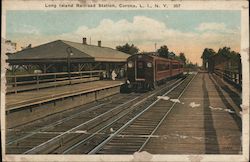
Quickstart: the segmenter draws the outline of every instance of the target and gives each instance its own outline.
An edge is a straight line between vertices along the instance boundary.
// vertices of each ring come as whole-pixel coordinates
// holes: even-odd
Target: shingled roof
[[[25,63],[52,62],[63,62],[67,61],[68,54],[66,50],[70,46],[73,53],[72,57],[71,55],[70,57],[72,62],[96,62],[94,61],[101,62],[125,62],[129,55],[125,53],[106,47],[102,47],[73,42],[61,40],[58,40],[44,44],[31,48],[20,51],[13,54],[9,55],[8,62],[14,64],[19,63],[17,64]]]

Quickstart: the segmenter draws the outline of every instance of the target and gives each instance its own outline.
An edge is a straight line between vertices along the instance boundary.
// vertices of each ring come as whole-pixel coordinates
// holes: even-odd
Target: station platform
[[[120,86],[125,82],[121,80],[120,81],[100,80],[101,81],[96,81],[76,84],[50,88],[22,92],[14,94],[6,94],[6,112],[7,128],[12,128],[44,117],[50,115],[66,110],[86,104],[116,94],[120,92]]]
[[[151,138],[143,150],[153,154],[155,153],[160,154],[241,154],[242,150],[241,139],[242,134],[241,115],[241,110],[240,106],[241,102],[240,94],[237,90],[233,90],[229,85],[215,75],[207,73],[198,73],[180,98],[180,103],[177,103],[171,111],[158,129]]]
[[[73,94],[79,92],[86,92],[93,91],[107,87],[117,86],[123,84],[123,82],[121,81],[94,81],[92,82],[82,83],[78,84],[62,86],[58,87],[51,87],[51,88],[35,90],[31,91],[23,92],[15,94],[10,94],[6,95],[6,110],[9,110],[14,108],[15,107],[26,105],[30,105],[43,100],[47,100],[62,96],[68,94],[68,95]]]

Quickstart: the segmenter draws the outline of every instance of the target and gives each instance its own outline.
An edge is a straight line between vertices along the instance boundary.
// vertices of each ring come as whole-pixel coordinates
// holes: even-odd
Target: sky
[[[183,52],[189,60],[195,63],[201,64],[200,56],[205,48],[211,48],[216,51],[224,46],[231,47],[232,50],[240,52],[240,23],[241,25],[240,11],[222,10],[221,11],[211,10],[204,11],[200,10],[184,10],[180,11],[174,10],[135,10],[113,11],[109,10],[91,11],[92,10],[85,11],[32,11],[8,11],[6,19],[6,38],[17,43],[19,47],[31,44],[34,46],[60,39],[77,42],[81,42],[83,37],[86,37],[89,44],[97,45],[97,41],[101,40],[103,46],[114,48],[119,45],[127,43],[133,44],[139,48],[141,52],[155,51],[155,43],[157,48],[165,44],[170,50],[177,54]]]

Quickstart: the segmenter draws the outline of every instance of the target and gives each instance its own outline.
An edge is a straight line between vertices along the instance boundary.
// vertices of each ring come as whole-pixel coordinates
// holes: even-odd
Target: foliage
[[[130,45],[127,43],[125,45],[119,46],[121,45],[117,46],[116,45],[116,49],[119,51],[132,55],[137,54],[139,51],[139,47],[138,49],[135,45],[134,47],[134,44]]]
[[[233,50],[232,52],[230,47],[222,47],[224,48],[220,48],[216,54],[213,49],[205,48],[201,57],[203,60],[203,65],[206,69],[207,66],[206,66],[210,57],[215,55],[218,56],[225,58],[226,62],[227,62],[226,66],[232,70],[234,69],[238,69],[240,61],[241,61],[241,57],[239,53],[234,51]]]
[[[223,57],[227,59],[234,59],[232,60],[238,59],[240,58],[240,54],[237,52],[233,51],[232,52],[230,47],[229,47],[222,47],[224,48],[220,48],[216,54],[216,51],[215,53],[213,49],[205,48],[201,57],[203,60],[208,61],[209,57],[210,57],[214,55],[218,55]]]
[[[240,59],[240,54],[234,51],[231,51],[230,47],[222,47],[224,48],[220,48],[217,53],[219,55],[229,60],[232,59],[232,60],[236,60]]]
[[[182,51],[179,55],[179,58],[185,65],[187,60],[184,53]]]
[[[208,61],[209,57],[210,57],[216,54],[214,50],[209,48],[205,48],[203,52],[201,57],[203,60],[204,61]]]
[[[191,62],[188,60],[187,59],[185,66],[184,67],[188,69],[197,69],[198,68],[198,64],[196,62],[195,64]]]
[[[170,55],[168,47],[165,45],[161,46],[157,51],[158,52],[160,57],[169,58],[169,53]]]

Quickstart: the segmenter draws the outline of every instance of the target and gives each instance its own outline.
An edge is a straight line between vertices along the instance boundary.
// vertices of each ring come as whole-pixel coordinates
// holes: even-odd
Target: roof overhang
[[[63,58],[58,58],[54,59],[7,59],[6,62],[13,65],[28,64],[42,64],[47,63],[45,64],[56,63],[67,63],[69,61],[72,63],[80,63],[95,62],[93,58],[71,58],[70,60]]]

